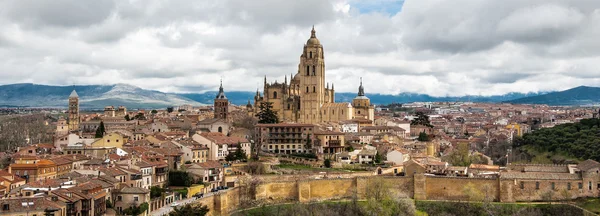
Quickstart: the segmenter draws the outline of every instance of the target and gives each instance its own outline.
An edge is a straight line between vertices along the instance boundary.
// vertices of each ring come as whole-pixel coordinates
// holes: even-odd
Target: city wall
[[[354,195],[359,199],[366,199],[368,192],[377,187],[384,187],[391,192],[393,197],[405,197],[420,200],[472,200],[474,196],[480,199],[499,202],[536,201],[563,200],[565,196],[572,198],[598,195],[594,191],[588,190],[584,185],[583,189],[578,189],[578,183],[583,182],[574,180],[568,181],[541,180],[525,182],[522,190],[520,186],[521,180],[516,180],[492,178],[473,178],[428,176],[416,173],[413,177],[381,176],[299,180],[263,182],[255,186],[255,194],[248,193],[250,186],[246,185],[238,185],[234,188],[219,193],[213,196],[200,199],[196,203],[207,205],[211,210],[210,215],[225,215],[243,207],[248,207],[248,203],[253,203],[250,205],[283,203],[290,202],[316,202],[328,200],[351,199]],[[569,181],[571,185],[571,190],[567,190]],[[539,181],[539,189],[534,185]],[[552,182],[554,182],[554,189],[552,189]]]

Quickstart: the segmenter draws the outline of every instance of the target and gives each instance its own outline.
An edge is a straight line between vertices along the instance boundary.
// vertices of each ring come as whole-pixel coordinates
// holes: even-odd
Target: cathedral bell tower
[[[325,94],[325,71],[323,47],[320,43],[316,36],[316,32],[313,25],[310,37],[304,46],[299,65],[300,83],[301,107],[300,120],[304,123],[320,123],[320,112],[321,107],[328,99]]]
[[[68,99],[69,103],[68,112],[68,130],[70,131],[79,130],[80,115],[79,114],[79,98],[77,92],[73,90],[70,95]]]
[[[226,98],[222,84],[222,79],[219,90],[219,91],[214,101],[214,118],[218,118],[227,121],[228,115],[228,111],[229,103],[227,98]]]

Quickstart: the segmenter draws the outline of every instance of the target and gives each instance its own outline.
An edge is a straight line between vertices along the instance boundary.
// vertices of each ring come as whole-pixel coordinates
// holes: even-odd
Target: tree
[[[125,118],[126,121],[130,121],[131,119],[129,115],[127,113],[124,118]]]
[[[151,189],[151,193],[150,191],[151,198],[153,198],[162,197],[166,190],[163,188],[156,186],[152,186]]]
[[[382,161],[382,156],[378,153],[380,152],[377,152],[374,158],[374,163],[377,164],[381,163]]]
[[[188,204],[181,207],[175,207],[172,212],[169,213],[169,216],[202,216],[207,215],[207,213],[211,210],[205,205],[194,205]]]
[[[306,140],[306,149],[308,150],[312,150],[312,141],[311,136],[312,135],[308,134]]]
[[[429,136],[424,132],[420,132],[417,140],[422,142],[426,142],[429,141]]]
[[[234,152],[236,159],[241,160],[239,161],[243,161],[247,160],[247,156],[246,152],[242,149],[241,145],[242,144],[238,142],[238,144],[235,152]]]
[[[234,152],[229,152],[227,156],[226,154],[225,160],[229,162],[234,161],[236,160],[236,156]]]
[[[172,107],[167,107],[167,111],[168,113],[172,113],[174,110],[174,108]]]
[[[145,113],[140,112],[135,115],[133,119],[142,120],[146,120],[146,118],[144,114]]]
[[[134,205],[124,210],[123,211],[124,214],[129,215],[137,215],[135,216],[142,214],[147,211],[149,206],[147,202],[144,202],[138,206],[134,204]]]
[[[429,116],[426,115],[422,112],[416,112],[416,115],[417,117],[411,121],[411,125],[419,125],[426,126],[432,128],[433,128],[433,124],[432,126],[429,120]]]
[[[331,168],[331,161],[328,157],[328,159],[325,159],[324,162],[324,166],[327,168]]]
[[[169,171],[168,180],[168,185],[173,186],[180,186],[187,187],[191,186],[193,182],[193,178],[192,177],[188,172],[182,171]]]
[[[258,123],[265,124],[271,124],[278,123],[279,121],[276,111],[272,110],[273,107],[271,102],[261,102],[260,106],[259,107],[260,111],[255,116],[259,119]]]
[[[157,110],[153,110],[152,109],[151,114],[157,114],[159,112]]]
[[[103,121],[101,121],[99,126],[96,131],[95,136],[95,138],[101,138],[103,137],[105,133],[105,129]]]

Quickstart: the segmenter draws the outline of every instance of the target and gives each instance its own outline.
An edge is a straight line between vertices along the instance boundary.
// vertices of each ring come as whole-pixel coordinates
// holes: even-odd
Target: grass
[[[576,205],[585,209],[589,211],[593,212],[597,214],[600,214],[600,198],[586,198],[588,199],[581,198],[583,199],[579,199],[575,200],[575,205]]]

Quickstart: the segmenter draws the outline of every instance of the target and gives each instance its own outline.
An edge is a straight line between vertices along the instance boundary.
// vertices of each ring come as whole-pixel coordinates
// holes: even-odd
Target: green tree
[[[429,141],[429,136],[424,132],[420,132],[417,140],[422,142],[426,142]]]
[[[151,114],[157,114],[159,112],[157,110],[153,110],[152,109]]]
[[[151,194],[150,192],[151,198],[153,198],[162,197],[166,190],[163,188],[156,186],[152,186],[151,189]]]
[[[105,129],[103,121],[101,121],[99,126],[96,131],[95,136],[95,138],[101,138],[103,137],[105,133]]]
[[[237,159],[235,153],[236,152],[230,152],[226,155],[225,160],[229,162],[234,161]]]
[[[243,161],[247,160],[247,156],[245,151],[242,148],[241,142],[240,144],[238,141],[238,144],[235,152],[234,152],[236,159],[241,160],[239,161]]]
[[[168,113],[172,113],[174,110],[174,108],[172,107],[167,107],[167,111]]]
[[[169,213],[169,216],[203,216],[207,214],[210,210],[206,205],[194,205],[188,204],[181,207],[175,207],[172,212]]]
[[[416,115],[417,117],[411,121],[411,125],[421,125],[426,126],[432,128],[433,128],[433,124],[432,126],[429,120],[429,116],[425,114],[422,112],[416,112]]]
[[[273,107],[271,102],[261,102],[260,106],[259,107],[260,111],[255,116],[259,119],[258,123],[265,124],[271,124],[278,123],[279,121],[277,114],[277,112],[273,110]]]
[[[380,152],[377,152],[374,158],[374,163],[377,164],[381,163],[382,161],[382,156],[378,153]]]
[[[169,185],[172,186],[180,186],[187,187],[191,186],[193,182],[193,178],[192,177],[188,172],[182,171],[178,171],[174,170],[176,171],[169,171],[168,180]]]
[[[142,120],[146,120],[146,118],[144,114],[145,113],[140,112],[135,115],[133,119]]]
[[[138,206],[134,204],[134,205],[128,208],[123,210],[123,213],[127,215],[136,215],[134,216],[140,215],[147,211],[149,206],[147,202],[144,202]]]
[[[126,121],[130,121],[131,119],[129,115],[127,113],[124,118],[125,118]]]
[[[328,157],[328,159],[325,159],[324,162],[324,166],[327,168],[331,168],[331,161]]]

